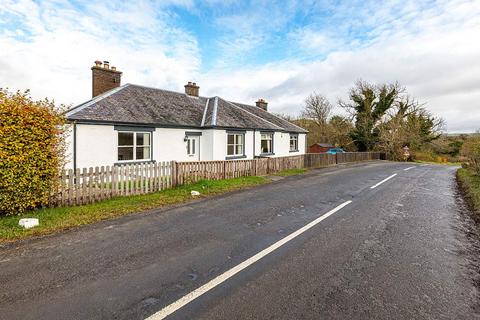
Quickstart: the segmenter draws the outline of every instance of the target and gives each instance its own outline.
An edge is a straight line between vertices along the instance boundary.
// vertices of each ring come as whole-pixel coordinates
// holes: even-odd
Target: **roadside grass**
[[[462,168],[457,171],[457,179],[463,192],[464,192],[468,202],[470,203],[476,212],[480,214],[480,175],[475,175],[473,171],[463,168]]]
[[[84,225],[132,213],[139,212],[174,204],[186,202],[193,199],[190,193],[194,189],[202,194],[196,198],[206,197],[246,188],[267,183],[270,181],[264,177],[251,176],[253,177],[246,177],[223,180],[203,180],[193,184],[165,190],[155,193],[124,197],[118,197],[96,203],[78,206],[53,208],[46,208],[28,212],[21,215],[0,217],[0,243],[3,243],[30,237],[50,234],[77,226]],[[40,225],[31,229],[24,229],[18,225],[19,218],[39,218]]]
[[[412,161],[415,163],[428,164],[444,165],[451,166],[460,166],[463,164],[460,162],[443,162],[429,161],[417,160]]]
[[[287,169],[282,171],[275,174],[273,175],[278,176],[286,177],[288,176],[297,175],[306,173],[309,170],[304,168],[299,168],[297,169]]]

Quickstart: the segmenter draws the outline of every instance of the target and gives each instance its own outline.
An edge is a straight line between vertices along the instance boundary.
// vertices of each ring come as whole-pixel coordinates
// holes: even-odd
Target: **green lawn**
[[[287,169],[282,171],[275,174],[276,176],[280,176],[284,177],[289,176],[303,174],[307,172],[309,170],[304,168],[300,168],[298,169]]]
[[[478,212],[480,215],[480,176],[474,174],[473,171],[466,169],[462,168],[457,171],[457,178],[459,182],[461,187],[465,193],[467,199],[471,204],[477,213]]]
[[[4,216],[0,217],[0,243],[36,236],[49,234],[77,226],[88,224],[107,219],[132,213],[139,212],[164,206],[188,201],[192,199],[190,192],[193,190],[199,191],[202,197],[206,197],[266,183],[270,181],[263,177],[244,177],[231,179],[214,181],[212,180],[203,180],[197,183],[191,185],[183,186],[150,194],[124,197],[119,197],[92,204],[71,207],[49,208],[28,212],[19,216]],[[18,226],[19,218],[39,218],[40,222],[40,226],[30,229],[24,229]]]

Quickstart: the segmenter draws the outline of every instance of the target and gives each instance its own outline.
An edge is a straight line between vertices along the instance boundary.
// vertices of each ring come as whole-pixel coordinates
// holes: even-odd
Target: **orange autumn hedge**
[[[49,197],[57,182],[58,173],[63,164],[64,139],[63,134],[65,122],[61,109],[55,107],[54,103],[47,100],[35,101],[31,99],[28,91],[12,93],[0,88],[0,214],[6,215],[19,213],[48,204]]]

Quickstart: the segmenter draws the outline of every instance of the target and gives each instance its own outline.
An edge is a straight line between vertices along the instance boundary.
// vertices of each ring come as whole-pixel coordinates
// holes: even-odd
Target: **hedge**
[[[11,93],[7,90],[0,88],[0,214],[8,215],[21,213],[27,210],[47,205],[52,191],[56,184],[59,170],[63,166],[65,121],[62,108],[56,108],[53,102],[47,99],[39,101],[32,100],[28,91]]]

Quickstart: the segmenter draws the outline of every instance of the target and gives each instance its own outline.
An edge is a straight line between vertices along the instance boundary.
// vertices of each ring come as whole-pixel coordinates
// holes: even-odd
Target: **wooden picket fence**
[[[96,202],[114,197],[144,194],[160,191],[180,185],[194,183],[204,179],[217,180],[251,176],[261,176],[276,173],[287,169],[304,168],[314,168],[331,166],[343,163],[383,159],[381,153],[367,152],[357,152],[355,153],[340,153],[335,155],[325,154],[307,154],[295,156],[270,158],[258,158],[251,160],[204,161],[196,162],[164,162],[120,165],[72,170],[64,170],[61,175],[57,190],[52,196],[50,203],[54,206],[61,206],[78,205]]]
[[[51,203],[56,206],[77,205],[91,203],[107,199],[118,196],[125,196],[143,194],[149,193],[171,188],[173,184],[172,177],[172,162],[159,162],[157,163],[149,163],[124,165],[77,169],[76,171],[72,170],[64,170],[61,174],[57,192],[53,195]]]

